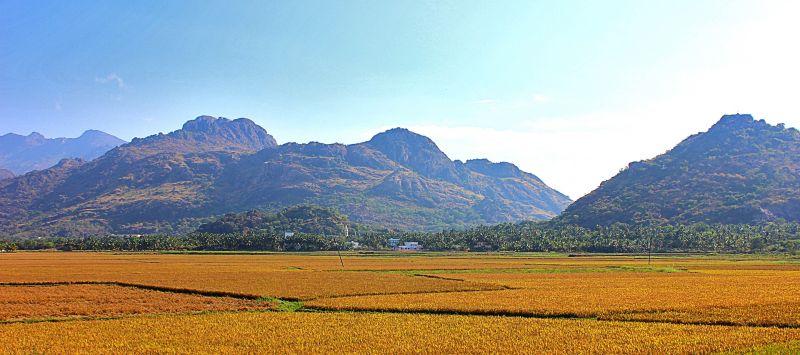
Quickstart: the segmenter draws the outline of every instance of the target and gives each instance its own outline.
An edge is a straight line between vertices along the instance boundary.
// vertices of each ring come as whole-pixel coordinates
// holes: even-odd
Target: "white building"
[[[421,245],[417,242],[403,242],[405,243],[397,248],[400,250],[420,250],[422,249],[422,245]]]

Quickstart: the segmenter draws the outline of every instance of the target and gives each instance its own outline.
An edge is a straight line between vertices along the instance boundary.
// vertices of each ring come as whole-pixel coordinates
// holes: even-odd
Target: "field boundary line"
[[[257,313],[281,313],[286,311],[265,309],[263,310],[211,310],[191,312],[169,313],[147,313],[129,314],[110,316],[91,316],[51,318],[28,319],[8,320],[0,320],[0,325],[21,324],[50,323],[74,322],[89,321],[98,321],[115,320],[135,318],[155,318],[167,316],[196,316],[214,314],[234,314]]]
[[[394,273],[411,275],[422,274],[459,274],[464,273],[468,274],[475,273],[484,274],[484,273],[541,274],[582,273],[610,272],[611,273],[695,273],[686,269],[671,267],[645,266],[611,265],[592,267],[588,267],[577,264],[554,265],[552,264],[525,264],[529,266],[546,266],[544,267],[518,267],[474,268],[465,267],[461,268],[439,269],[435,268],[427,269],[365,269],[339,270],[318,270],[325,272],[357,272],[362,273],[366,272],[383,273]]]
[[[361,293],[338,295],[322,296],[306,298],[302,297],[279,297],[267,295],[260,295],[221,291],[213,291],[192,289],[124,282],[114,281],[46,281],[40,282],[4,282],[0,283],[0,287],[27,286],[49,286],[72,285],[110,285],[124,287],[129,287],[164,292],[168,292],[200,295],[214,297],[226,297],[255,300],[262,299],[275,299],[288,302],[302,302],[321,299],[331,299],[349,297],[392,295],[425,294],[494,291],[502,291],[515,289],[507,286],[493,285],[498,288],[485,289],[449,290],[423,291],[394,292],[388,293]]]
[[[785,323],[768,325],[764,324],[725,322],[727,321],[696,322],[688,321],[654,320],[610,319],[603,316],[589,316],[572,313],[556,313],[550,314],[519,311],[489,310],[484,311],[480,310],[455,310],[433,309],[402,310],[385,308],[366,308],[362,309],[352,308],[342,308],[340,309],[323,306],[305,306],[297,311],[329,312],[334,313],[340,312],[347,313],[376,313],[409,314],[450,315],[458,315],[482,317],[498,316],[524,318],[592,320],[603,322],[646,323],[676,324],[681,325],[715,326],[738,327],[765,328],[794,329],[800,329],[800,324],[789,324]]]
[[[0,287],[29,286],[57,286],[80,285],[104,285],[125,287],[142,289],[155,291],[177,293],[190,294],[213,297],[225,297],[255,300],[264,298],[264,296],[223,291],[212,291],[173,287],[152,285],[125,282],[113,281],[56,281],[46,282],[10,282],[0,283]]]
[[[166,315],[184,315],[188,316],[215,313],[281,312],[315,312],[338,313],[379,313],[402,314],[457,315],[483,317],[496,316],[525,318],[591,320],[602,322],[676,324],[681,325],[713,326],[763,328],[800,329],[800,324],[781,323],[773,324],[739,323],[727,321],[695,321],[640,319],[612,319],[612,315],[630,313],[625,311],[590,316],[573,313],[540,313],[521,311],[497,310],[457,310],[435,309],[416,309],[404,310],[385,308],[338,308],[323,306],[306,305],[302,302],[312,300],[391,295],[435,294],[444,293],[493,292],[515,290],[511,288],[488,290],[463,290],[417,291],[394,293],[379,293],[331,296],[308,299],[302,299],[261,296],[220,291],[208,291],[111,281],[45,281],[43,282],[1,282],[0,287],[91,285],[101,285],[125,287],[165,292],[189,294],[212,297],[225,297],[276,302],[279,306],[290,307],[289,309],[254,310],[236,311],[231,310],[178,313],[150,313],[103,317],[85,317],[38,319],[0,320],[1,324],[83,321],[90,320],[111,320],[134,317],[152,317]]]
[[[427,278],[435,279],[452,281],[467,282],[466,280],[462,279],[453,278],[445,277],[429,274],[415,274],[412,276]],[[504,285],[500,285],[501,287]],[[481,283],[476,283],[479,284]],[[489,285],[491,284],[486,284]]]
[[[800,329],[800,324],[783,323],[769,324],[745,323],[739,323],[727,321],[692,321],[670,320],[642,319],[612,319],[601,316],[596,319],[602,321],[607,321],[611,322],[616,321],[622,322],[645,323],[660,323],[684,325],[694,325],[717,326],[740,327],[767,328],[792,329]]]

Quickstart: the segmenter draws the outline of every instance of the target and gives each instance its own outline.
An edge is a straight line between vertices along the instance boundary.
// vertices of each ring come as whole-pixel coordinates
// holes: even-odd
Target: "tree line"
[[[448,230],[437,232],[407,232],[369,229],[363,226],[350,226],[350,237],[345,238],[343,232],[332,234],[301,233],[287,234],[270,229],[227,233],[194,232],[184,235],[100,236],[80,238],[61,237],[57,238],[13,239],[0,240],[0,251],[49,249],[70,250],[160,251],[325,251],[358,249],[371,250],[389,250],[389,238],[399,239],[401,243],[409,241],[419,242],[426,251],[490,251],[557,252],[631,253],[656,252],[779,253],[800,254],[800,224],[772,222],[755,225],[738,224],[642,225],[616,224],[591,228],[552,222],[523,222],[474,227],[464,230]]]

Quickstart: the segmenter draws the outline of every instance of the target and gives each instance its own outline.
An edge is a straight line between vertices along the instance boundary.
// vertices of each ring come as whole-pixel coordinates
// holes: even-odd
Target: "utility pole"
[[[340,260],[341,267],[344,268],[343,260],[338,243],[337,244],[337,254]],[[345,238],[346,240],[349,236],[349,230],[347,225],[345,225]]]

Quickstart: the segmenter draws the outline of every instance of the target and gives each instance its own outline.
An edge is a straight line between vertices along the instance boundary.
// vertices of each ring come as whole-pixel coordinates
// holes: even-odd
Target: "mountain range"
[[[286,207],[311,204],[339,210],[354,223],[407,230],[434,230],[496,223],[555,218],[556,223],[574,224],[586,227],[607,226],[617,223],[658,225],[699,223],[754,224],[769,221],[800,221],[800,131],[754,119],[751,115],[725,115],[707,131],[692,135],[667,152],[652,159],[635,162],[585,196],[570,204],[569,198],[510,163],[494,163],[484,159],[453,161],[431,139],[402,128],[391,129],[358,144],[288,143],[279,145],[268,132],[246,118],[233,120],[204,116],[186,122],[180,130],[139,139],[117,147],[94,159],[65,158],[53,166],[19,175],[0,168],[0,234],[25,236],[36,235],[61,235],[165,233],[187,232],[230,212],[231,223],[250,215],[266,220]]]
[[[392,129],[376,135],[369,141],[357,144],[289,143],[279,145],[268,132],[250,120],[242,118],[234,120],[202,116],[183,124],[182,128],[168,134],[158,134],[121,145],[94,159],[63,159],[50,168],[0,181],[0,233],[12,235],[78,235],[112,233],[172,233],[191,230],[219,215],[250,210],[277,211],[291,205],[310,204],[337,208],[356,223],[414,230],[430,230],[490,223],[548,219],[557,215],[571,202],[568,197],[549,187],[537,177],[509,163],[494,163],[484,159],[454,162],[428,138],[402,128]]]
[[[591,227],[619,222],[640,224],[713,223],[729,224],[750,223],[779,220],[800,221],[800,132],[793,128],[787,128],[782,124],[772,126],[763,120],[755,120],[751,115],[738,114],[724,116],[706,132],[692,135],[667,152],[652,159],[632,163],[617,175],[601,184],[597,189],[574,202],[558,219],[562,222]]]
[[[97,158],[111,149],[126,142],[114,136],[101,131],[93,130],[87,130],[80,136],[76,138],[46,138],[41,134],[34,132],[26,136],[10,133],[0,136],[0,168],[10,171],[16,175],[20,175],[35,170],[41,170],[51,167],[64,158],[78,158],[86,160]],[[0,179],[2,179],[2,173],[0,173]]]

